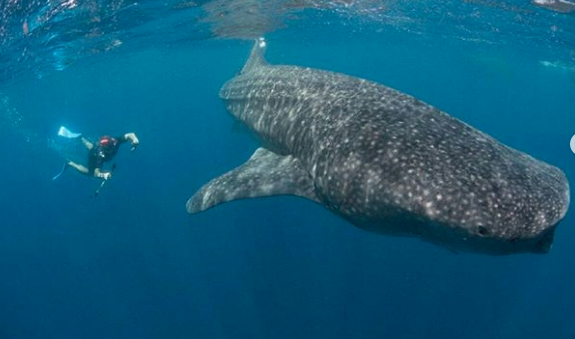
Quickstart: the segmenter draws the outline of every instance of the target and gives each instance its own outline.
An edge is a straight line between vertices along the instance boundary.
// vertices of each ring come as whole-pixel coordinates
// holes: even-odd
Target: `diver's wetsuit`
[[[101,169],[104,163],[110,161],[116,155],[121,144],[125,143],[128,140],[123,136],[113,138],[118,141],[113,145],[108,146],[104,147],[99,142],[94,144],[88,155],[88,170],[90,175],[93,175],[96,168]]]

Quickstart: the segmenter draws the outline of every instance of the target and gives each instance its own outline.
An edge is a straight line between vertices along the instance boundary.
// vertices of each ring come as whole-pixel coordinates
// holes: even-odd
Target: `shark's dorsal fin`
[[[293,195],[303,197],[318,202],[318,199],[315,194],[314,185],[310,174],[305,170],[300,161],[292,156],[282,156],[260,147],[246,163],[223,175],[210,181],[205,185],[188,200],[186,208],[189,213],[198,213],[225,202],[241,199],[279,195]]]
[[[261,37],[256,39],[253,47],[250,54],[249,58],[244,66],[241,71],[241,74],[248,72],[260,66],[267,65],[267,61],[266,61],[264,56],[266,47],[266,43],[265,38]]]

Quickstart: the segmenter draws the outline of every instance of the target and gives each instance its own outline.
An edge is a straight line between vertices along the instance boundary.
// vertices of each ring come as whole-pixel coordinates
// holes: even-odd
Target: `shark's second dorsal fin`
[[[256,39],[249,58],[244,66],[241,71],[241,74],[248,72],[260,66],[267,65],[267,63],[264,56],[266,47],[266,43],[265,38],[261,37]]]

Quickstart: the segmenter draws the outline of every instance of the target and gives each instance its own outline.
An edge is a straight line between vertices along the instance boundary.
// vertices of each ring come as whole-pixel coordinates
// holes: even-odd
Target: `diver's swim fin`
[[[58,131],[58,136],[64,137],[67,138],[77,138],[81,136],[83,134],[79,133],[75,133],[67,129],[66,127],[62,126],[61,126]]]
[[[68,167],[68,163],[64,163],[64,164],[60,172],[53,177],[52,180],[56,180],[65,172]]]

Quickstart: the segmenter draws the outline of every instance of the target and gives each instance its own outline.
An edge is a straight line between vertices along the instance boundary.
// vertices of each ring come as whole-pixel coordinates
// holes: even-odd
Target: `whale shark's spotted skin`
[[[403,93],[376,83],[342,74],[301,67],[268,65],[261,55],[266,43],[258,41],[241,73],[223,86],[220,95],[233,115],[251,129],[260,139],[265,148],[260,148],[246,164],[208,183],[188,201],[187,208],[190,213],[202,211],[223,202],[244,198],[286,194],[298,195],[316,201],[359,227],[378,233],[419,237],[453,250],[499,254],[523,252],[546,253],[552,245],[554,228],[567,212],[569,201],[569,186],[563,173],[559,169],[506,146],[489,136],[435,108]]]

